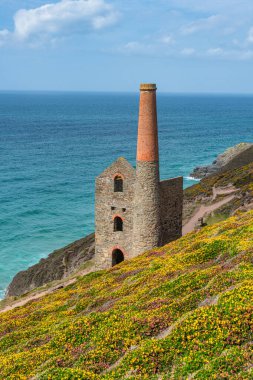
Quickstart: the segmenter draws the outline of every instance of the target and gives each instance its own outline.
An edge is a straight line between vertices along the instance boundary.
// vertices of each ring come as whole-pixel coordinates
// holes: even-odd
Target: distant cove
[[[124,156],[134,165],[135,159],[138,101],[138,94],[74,93],[0,93],[0,153],[1,157],[0,176],[0,299],[6,286],[17,272],[35,263],[53,250],[73,241],[93,231],[94,203],[94,179],[99,173],[119,156]],[[218,153],[240,142],[253,142],[253,96],[205,96],[158,94],[160,145],[160,158],[161,178],[183,175],[185,179],[185,187],[197,182],[187,177],[194,167],[210,163]]]

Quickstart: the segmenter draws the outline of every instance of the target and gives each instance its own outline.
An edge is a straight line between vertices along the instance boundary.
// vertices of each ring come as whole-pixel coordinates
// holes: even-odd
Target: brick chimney
[[[136,256],[142,252],[153,248],[160,245],[160,240],[161,231],[160,212],[159,175],[158,131],[157,126],[156,95],[156,84],[140,84],[140,91],[139,117],[138,130],[137,156],[136,169],[136,175],[134,201],[134,208],[133,221],[134,225],[133,232],[133,255]]]
[[[139,118],[138,129],[137,159],[137,161],[143,161],[152,162],[159,161],[158,144],[157,118],[156,101],[156,84],[141,84],[140,87]]]

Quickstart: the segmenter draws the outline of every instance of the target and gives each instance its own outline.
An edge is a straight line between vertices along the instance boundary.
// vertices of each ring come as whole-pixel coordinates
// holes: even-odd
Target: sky
[[[140,82],[155,82],[161,92],[184,93],[253,93],[253,0],[61,0],[0,0],[0,91],[18,90],[95,91],[137,91]]]

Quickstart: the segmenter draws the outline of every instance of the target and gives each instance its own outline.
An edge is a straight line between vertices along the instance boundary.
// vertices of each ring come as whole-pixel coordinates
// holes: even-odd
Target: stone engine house
[[[182,233],[183,181],[181,177],[160,181],[159,172],[159,157],[156,100],[156,84],[140,84],[140,97],[136,169],[125,159],[120,157],[96,179],[96,197],[95,224],[96,228],[95,253],[95,260],[97,269],[105,269],[115,265],[126,259],[134,257],[145,251],[161,246],[180,237]]]

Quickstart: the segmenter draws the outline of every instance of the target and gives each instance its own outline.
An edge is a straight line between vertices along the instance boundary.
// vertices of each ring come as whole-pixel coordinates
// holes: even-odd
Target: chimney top
[[[147,83],[143,83],[141,84],[140,85],[140,91],[155,91],[157,89],[156,84]]]
[[[159,162],[158,145],[157,116],[156,105],[156,84],[141,84],[140,87],[139,119],[138,126],[137,159],[137,161],[154,162]]]

